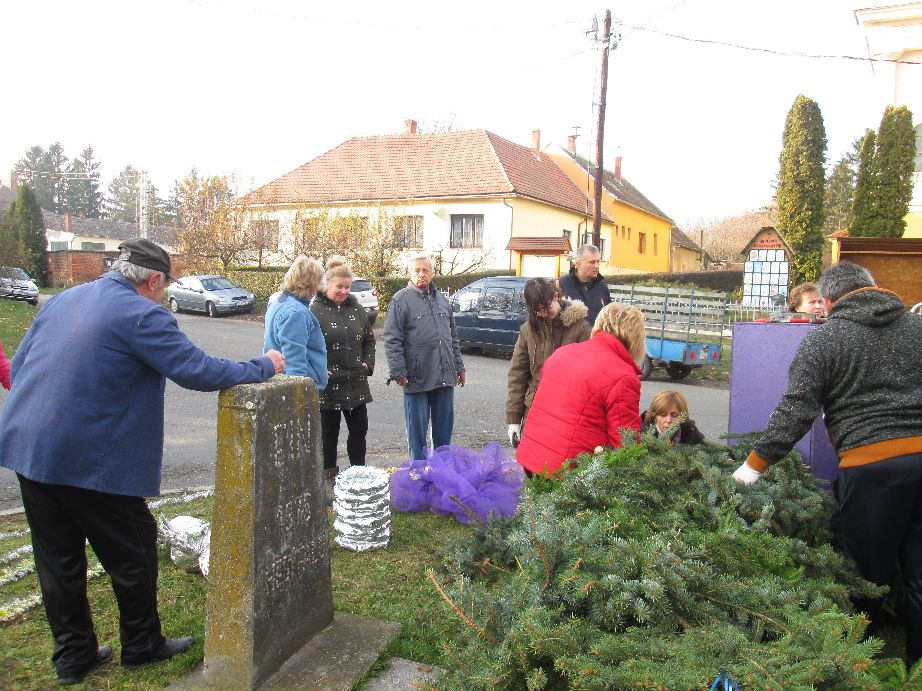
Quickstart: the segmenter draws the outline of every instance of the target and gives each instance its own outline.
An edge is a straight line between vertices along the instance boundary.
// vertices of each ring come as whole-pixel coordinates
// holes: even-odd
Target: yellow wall
[[[910,212],[905,218],[906,224],[906,228],[902,236],[905,238],[922,238],[922,212]]]
[[[626,273],[636,271],[665,272],[670,270],[669,262],[671,234],[671,222],[625,204],[617,200],[603,188],[602,209],[615,222],[609,225],[608,247],[607,252],[610,258],[607,269],[609,273]],[[594,180],[569,156],[563,152],[546,151],[564,172],[581,190],[586,190],[591,199],[594,192]],[[644,251],[640,251],[640,233],[645,234]]]
[[[676,246],[673,251],[671,272],[684,272],[697,271],[701,269],[701,253],[697,251],[684,247]]]

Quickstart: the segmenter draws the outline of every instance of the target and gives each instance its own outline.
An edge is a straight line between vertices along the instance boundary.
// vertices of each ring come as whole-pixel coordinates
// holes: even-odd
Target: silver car
[[[210,275],[206,276],[187,276],[168,286],[167,293],[170,309],[175,313],[185,310],[205,313],[211,317],[231,313],[250,312],[255,306],[255,298],[252,293],[240,287],[223,276]]]
[[[351,294],[355,296],[361,306],[365,309],[369,323],[373,326],[379,310],[378,292],[370,282],[360,277],[355,277],[351,286]]]
[[[33,279],[20,268],[16,267],[0,267],[0,297],[26,301],[35,306],[38,301],[39,290]]]

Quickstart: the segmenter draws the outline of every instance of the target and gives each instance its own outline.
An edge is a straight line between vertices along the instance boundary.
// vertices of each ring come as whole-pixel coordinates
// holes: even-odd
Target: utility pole
[[[151,214],[150,207],[148,173],[146,170],[139,171],[138,186],[138,220],[139,236],[145,239],[149,237]]]
[[[610,10],[605,10],[602,29],[603,35],[599,42],[601,46],[601,69],[596,144],[596,149],[594,179],[593,221],[592,244],[599,248],[601,241],[601,205],[603,181],[603,151],[605,119],[607,95],[608,65],[609,51],[616,46],[620,38],[620,34],[611,35],[611,15]]]

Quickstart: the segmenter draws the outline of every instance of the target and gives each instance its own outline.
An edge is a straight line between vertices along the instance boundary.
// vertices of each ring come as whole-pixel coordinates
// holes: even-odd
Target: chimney
[[[567,149],[569,153],[574,154],[576,153],[576,141],[577,135],[568,135],[568,142]]]
[[[616,182],[621,183],[621,179],[622,157],[620,156],[616,156],[615,161],[615,171],[614,173]]]
[[[417,134],[417,121],[412,119],[406,119],[404,122],[404,134]]]
[[[66,213],[64,216],[64,232],[68,232],[68,233],[72,232],[71,217],[70,213]]]
[[[532,131],[532,147],[536,152],[540,152],[540,132],[539,128]]]

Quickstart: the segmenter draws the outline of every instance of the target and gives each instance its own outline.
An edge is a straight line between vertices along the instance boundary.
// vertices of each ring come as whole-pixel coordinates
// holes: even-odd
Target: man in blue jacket
[[[466,376],[460,350],[460,344],[450,304],[432,283],[434,268],[432,259],[426,255],[412,258],[409,284],[394,295],[388,306],[384,329],[384,343],[391,379],[404,389],[404,408],[410,458],[423,460],[427,433],[431,419],[433,449],[450,443],[454,418],[453,408],[454,386],[465,384]]]
[[[163,447],[165,376],[185,388],[208,391],[265,380],[284,369],[284,358],[275,350],[247,362],[233,362],[208,356],[185,337],[171,313],[160,304],[171,274],[170,256],[152,241],[141,239],[124,242],[112,270],[91,283],[76,286],[50,299],[40,310],[15,355],[11,367],[12,388],[0,415],[0,465],[18,473],[25,513],[31,529],[34,557],[47,617],[55,641],[52,660],[61,684],[79,683],[93,668],[112,659],[112,647],[98,645],[86,593],[87,564],[84,544],[87,539],[110,577],[119,605],[122,664],[130,668],[170,658],[192,646],[192,637],[166,638],[162,635],[157,604],[156,523],[143,497],[159,495]]]

